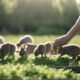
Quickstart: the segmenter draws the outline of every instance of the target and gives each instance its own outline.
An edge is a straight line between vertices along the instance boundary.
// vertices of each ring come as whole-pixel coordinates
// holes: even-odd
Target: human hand
[[[53,45],[53,49],[56,50],[58,49],[69,42],[69,39],[67,35],[64,35],[56,39]]]

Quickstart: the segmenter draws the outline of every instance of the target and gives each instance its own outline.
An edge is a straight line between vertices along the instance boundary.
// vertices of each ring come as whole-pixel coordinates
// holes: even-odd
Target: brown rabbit
[[[35,56],[41,55],[42,58],[44,55],[47,56],[45,55],[46,51],[45,45],[41,44],[40,44],[35,48],[34,52]]]
[[[52,42],[48,42],[44,43],[46,50],[46,55],[48,53],[52,54],[53,47]]]
[[[74,63],[80,54],[80,47],[78,45],[72,44],[70,45],[66,45],[62,47],[58,50],[58,52],[60,55],[61,56],[65,55],[66,54],[72,57],[71,63]]]
[[[22,44],[18,52],[20,56],[27,56],[26,49],[27,49],[27,45],[26,44]]]
[[[33,43],[28,43],[26,44],[22,44],[20,48],[19,54],[22,55],[28,55],[34,52],[34,48],[35,49],[37,45]]]
[[[37,46],[37,44],[32,43],[28,43],[26,44],[27,46],[26,52],[29,56],[29,54],[33,53],[35,49]]]
[[[30,35],[26,35],[22,37],[21,37],[18,43],[17,42],[17,47],[20,47],[22,45],[20,44],[32,43],[33,41],[33,37]]]
[[[16,50],[16,46],[14,44],[10,43],[6,43],[2,45],[0,49],[0,58],[5,59],[3,58],[7,55],[12,56],[13,59],[14,55],[14,54]]]

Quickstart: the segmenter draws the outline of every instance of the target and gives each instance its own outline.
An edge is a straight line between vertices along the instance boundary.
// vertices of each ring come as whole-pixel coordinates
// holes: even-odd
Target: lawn
[[[0,61],[0,78],[15,79],[15,78],[20,79],[27,80],[25,79],[30,80],[39,80],[37,79],[42,80],[42,79],[51,80],[64,80],[62,79],[67,80],[80,80],[80,78],[79,74],[76,73],[70,69],[64,69],[66,68],[57,69],[53,67],[56,66],[68,66],[69,60],[70,62],[70,57],[66,55],[62,57],[56,56],[48,56],[43,58],[39,57],[34,57],[36,56],[32,55],[28,57],[21,57],[18,55],[17,54],[15,60],[7,59],[3,60],[5,61]],[[52,41],[54,42],[56,38],[60,37],[58,36],[51,35],[37,36],[33,35],[34,43],[39,44],[39,43],[43,43],[48,41]],[[4,35],[4,37],[6,41],[7,42],[11,42],[15,44],[16,44],[21,36],[24,36],[22,35]],[[80,37],[79,35],[75,37],[68,43],[71,44],[76,44],[80,45]],[[77,64],[76,65],[80,66],[80,61],[79,61],[75,63]]]

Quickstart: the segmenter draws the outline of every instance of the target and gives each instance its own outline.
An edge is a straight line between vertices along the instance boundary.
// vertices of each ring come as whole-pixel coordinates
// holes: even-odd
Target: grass
[[[55,56],[51,56],[50,58],[50,56],[42,58],[40,57],[36,57],[33,55],[31,56],[27,57],[29,58],[25,57],[16,56],[16,59],[15,60],[7,59],[4,61],[0,61],[0,78],[5,78],[9,79],[16,78],[21,79],[36,80],[41,79],[54,80],[52,79],[61,80],[59,79],[63,80],[61,79],[72,80],[79,80],[80,77],[79,74],[74,73],[71,69],[63,69],[65,68],[59,69],[53,68],[53,66],[68,66],[69,60],[70,62],[70,57],[66,55],[62,57]],[[58,36],[49,35],[39,36],[33,35],[34,42],[37,44],[42,43],[49,41],[53,41],[54,42],[56,38],[60,37]],[[7,42],[11,42],[15,44],[16,44],[21,36],[24,36],[22,35],[4,35],[4,37],[6,41]],[[79,35],[75,37],[68,43],[71,44],[76,44],[80,45],[80,37]],[[76,64],[79,66],[80,66],[80,62],[79,60]]]

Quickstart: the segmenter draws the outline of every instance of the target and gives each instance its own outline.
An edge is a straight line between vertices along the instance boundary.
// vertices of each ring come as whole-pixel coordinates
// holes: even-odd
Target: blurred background
[[[26,33],[37,34],[41,35],[44,34],[65,34],[73,25],[79,16],[80,12],[80,0],[0,0],[0,34],[28,34]]]

